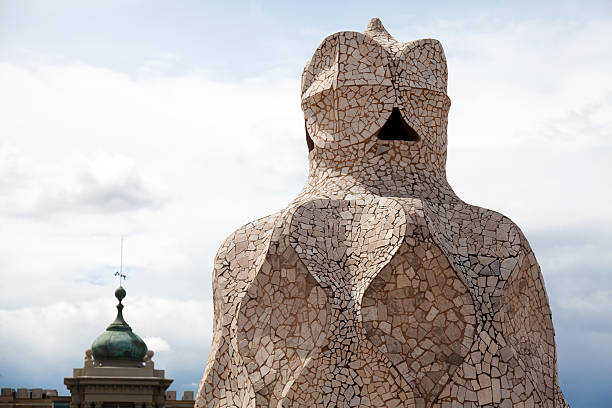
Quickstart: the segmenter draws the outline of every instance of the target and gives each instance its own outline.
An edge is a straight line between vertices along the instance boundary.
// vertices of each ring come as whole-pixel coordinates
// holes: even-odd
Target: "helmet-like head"
[[[446,156],[446,125],[450,101],[446,93],[447,83],[447,72],[446,61],[441,44],[436,40],[426,39],[403,43],[396,42],[384,28],[379,19],[373,19],[363,33],[348,31],[340,32],[327,37],[317,49],[312,58],[305,66],[302,77],[302,107],[305,117],[309,148],[327,156],[331,153],[340,159],[356,160],[376,154],[378,140],[396,141],[385,144],[392,146],[396,156],[393,160],[406,166],[425,165],[428,169],[443,170]]]

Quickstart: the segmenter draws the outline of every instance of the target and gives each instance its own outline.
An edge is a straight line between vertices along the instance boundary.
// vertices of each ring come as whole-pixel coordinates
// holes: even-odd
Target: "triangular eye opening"
[[[308,149],[308,152],[311,152],[314,148],[314,143],[312,139],[309,134],[308,130],[306,126],[306,122],[305,120],[305,125],[306,141]]]
[[[400,110],[396,107],[394,107],[391,114],[386,122],[380,130],[378,134],[378,139],[384,140],[419,141],[419,134],[405,121],[401,114]]]

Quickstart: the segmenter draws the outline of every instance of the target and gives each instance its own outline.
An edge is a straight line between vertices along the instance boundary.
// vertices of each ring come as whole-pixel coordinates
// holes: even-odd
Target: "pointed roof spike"
[[[395,40],[389,33],[385,28],[379,18],[372,18],[369,23],[367,27],[362,34],[369,36],[373,38],[380,36],[390,40],[395,41]]]

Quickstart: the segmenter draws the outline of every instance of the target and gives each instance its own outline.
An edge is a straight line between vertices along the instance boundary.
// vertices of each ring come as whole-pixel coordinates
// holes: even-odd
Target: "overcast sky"
[[[543,270],[555,322],[560,381],[569,402],[575,407],[606,407],[612,399],[612,93],[612,7],[604,2],[508,2],[508,6],[489,2],[329,2],[247,2],[68,0],[46,1],[0,1],[0,386],[56,388],[66,395],[62,380],[82,365],[84,352],[113,319],[121,235],[125,236],[125,319],[156,353],[155,364],[175,380],[171,389],[195,391],[205,366],[212,335],[211,268],[215,252],[225,237],[244,223],[282,209],[297,194],[306,178],[307,158],[299,96],[301,69],[325,36],[340,30],[363,30],[371,17],[380,17],[395,39],[437,38],[443,43],[448,61],[450,107],[448,177],[457,194],[467,202],[500,211],[514,220],[528,237]]]

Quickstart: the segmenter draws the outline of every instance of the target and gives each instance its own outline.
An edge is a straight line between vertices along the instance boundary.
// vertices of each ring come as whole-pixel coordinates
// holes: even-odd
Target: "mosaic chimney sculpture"
[[[196,407],[567,407],[557,380],[554,332],[542,274],[526,238],[511,220],[496,212],[464,203],[456,196],[446,180],[447,119],[450,103],[447,93],[447,67],[441,43],[430,39],[399,43],[390,36],[377,18],[363,32],[340,32],[325,38],[303,71],[301,90],[310,168],[307,182],[301,193],[281,212],[249,223],[232,234],[217,252],[214,274],[214,335],[209,359],[199,390]]]

